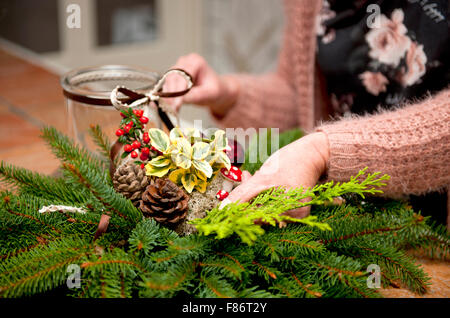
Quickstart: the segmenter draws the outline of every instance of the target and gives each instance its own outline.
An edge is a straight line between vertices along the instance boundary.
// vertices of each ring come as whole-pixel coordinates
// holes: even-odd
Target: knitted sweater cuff
[[[386,187],[382,189],[387,196],[398,197],[408,194],[421,194],[447,187],[450,183],[450,128],[450,90],[445,90],[433,98],[429,98],[417,104],[408,106],[392,111],[385,111],[375,115],[360,117],[354,117],[318,127],[316,131],[324,132],[328,137],[330,149],[330,156],[327,176],[329,180],[346,181],[364,167],[368,167],[370,172],[377,172],[385,173],[391,176]]]

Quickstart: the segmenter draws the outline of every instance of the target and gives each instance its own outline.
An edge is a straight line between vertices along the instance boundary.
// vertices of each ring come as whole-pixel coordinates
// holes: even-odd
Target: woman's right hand
[[[193,53],[185,56],[180,57],[176,63],[172,68],[177,68],[185,70],[193,77],[194,85],[188,93],[180,97],[165,99],[166,103],[172,106],[174,111],[178,111],[182,104],[187,103],[195,104],[209,107],[213,114],[219,117],[225,116],[227,112],[234,104],[237,98],[239,87],[237,82],[233,77],[227,76],[220,76],[209,66],[204,58],[197,54]],[[186,88],[186,82],[179,76],[174,74],[167,77],[163,90],[168,92],[179,91]]]

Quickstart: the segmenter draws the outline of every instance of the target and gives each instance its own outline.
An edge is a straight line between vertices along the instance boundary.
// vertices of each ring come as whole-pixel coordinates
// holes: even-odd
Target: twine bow
[[[168,129],[174,128],[174,126],[164,110],[159,106],[159,98],[169,98],[178,97],[186,94],[193,87],[193,80],[191,75],[182,69],[172,69],[163,74],[163,75],[150,91],[146,93],[140,93],[127,88],[123,86],[118,86],[114,89],[112,91],[110,95],[110,99],[113,106],[120,111],[130,108],[144,107],[144,113],[147,117],[150,111],[149,106],[152,101],[157,107],[158,114]],[[187,86],[185,90],[174,92],[163,92],[162,88],[168,75],[173,73],[178,74],[186,80]],[[129,98],[127,104],[119,99],[119,93],[125,95]]]

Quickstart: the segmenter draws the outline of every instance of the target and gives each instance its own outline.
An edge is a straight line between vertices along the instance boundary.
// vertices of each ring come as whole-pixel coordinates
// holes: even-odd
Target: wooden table
[[[44,125],[51,125],[63,132],[67,132],[65,103],[59,83],[59,76],[43,68],[15,56],[0,49],[0,159],[8,162],[40,173],[53,174],[60,163],[49,150],[45,143],[39,138],[40,128]],[[450,298],[450,262],[432,260],[418,256],[417,260],[432,278],[430,291],[422,297],[437,297]],[[385,297],[419,297],[403,288],[389,288],[381,291]]]

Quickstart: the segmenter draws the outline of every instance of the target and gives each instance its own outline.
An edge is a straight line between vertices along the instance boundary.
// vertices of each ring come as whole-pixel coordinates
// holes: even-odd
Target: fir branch
[[[100,160],[87,150],[75,144],[75,142],[52,127],[44,127],[41,131],[41,137],[48,143],[56,157],[60,159],[63,163],[70,164],[77,166],[82,163],[89,165],[91,169],[95,170],[105,178],[105,180],[108,179],[109,174],[107,173],[105,163]]]
[[[5,162],[1,161],[0,166],[0,181],[19,189],[21,193],[34,194],[46,199],[73,204],[76,203],[88,201],[88,196],[81,191],[75,191],[70,187],[66,183],[63,179],[54,178],[33,172],[23,168],[16,167]]]
[[[120,217],[135,223],[142,217],[141,212],[127,199],[115,191],[113,187],[103,181],[94,170],[91,170],[91,167],[84,162],[83,162],[77,167],[71,164],[63,164],[63,168],[67,171],[81,184],[86,187],[105,208],[105,210],[111,212]]]
[[[173,241],[177,239],[178,235],[174,232],[162,226],[153,219],[145,218],[144,220],[138,223],[131,233],[128,241],[130,244],[130,251],[140,256],[142,255],[147,257],[151,256],[154,249],[158,247],[167,246],[169,241]]]
[[[221,298],[235,298],[237,293],[231,285],[225,280],[212,276],[202,275],[199,280],[206,288],[199,292],[200,297],[205,297],[212,298],[210,297]]]
[[[106,162],[107,163],[109,163],[110,157],[111,142],[108,138],[103,132],[99,125],[95,125],[91,124],[90,127],[89,132],[94,142],[98,147],[101,155],[102,155],[102,160]]]
[[[350,239],[367,235],[380,234],[380,233],[393,232],[400,230],[406,227],[406,225],[402,226],[394,227],[386,227],[374,229],[359,231],[361,232],[352,233],[333,238],[318,241],[321,243],[327,245],[325,244],[333,243]]]
[[[275,279],[277,279],[276,271],[269,268],[255,261],[253,261],[252,264],[257,266],[259,271],[262,273],[266,280],[268,280],[268,278]]]
[[[322,297],[322,293],[312,290],[309,289],[309,287],[313,284],[307,285],[303,284],[297,277],[294,273],[291,273],[293,278],[294,278],[295,282],[307,293],[312,296],[318,298]]]
[[[371,257],[367,257],[367,262],[376,263],[384,266],[383,271],[386,271],[390,276],[399,280],[411,290],[419,294],[423,294],[428,290],[429,278],[419,266],[415,265],[414,260],[403,253],[391,247],[385,247],[381,245],[374,245],[373,243],[371,247],[360,246],[360,250],[368,252],[372,254]]]
[[[192,285],[193,279],[197,277],[195,273],[195,262],[187,262],[178,264],[167,267],[161,272],[155,271],[152,273],[143,277],[143,281],[139,283],[140,288],[139,293],[140,297],[170,297],[181,291],[187,291]]]
[[[35,248],[14,257],[9,258],[0,264],[0,273],[8,273],[0,277],[0,295],[6,297],[19,297],[25,295],[29,295],[43,292],[61,285],[67,279],[67,275],[66,271],[67,265],[79,262],[82,258],[88,254],[91,248],[90,238],[70,237],[54,241],[45,246]],[[28,262],[28,266],[23,265]]]
[[[101,266],[117,264],[122,265],[129,265],[138,269],[143,272],[146,272],[146,269],[141,266],[135,262],[124,259],[112,259],[108,260],[102,259],[103,260],[99,260],[92,262],[85,262],[81,264],[81,268],[89,268],[97,266]]]

